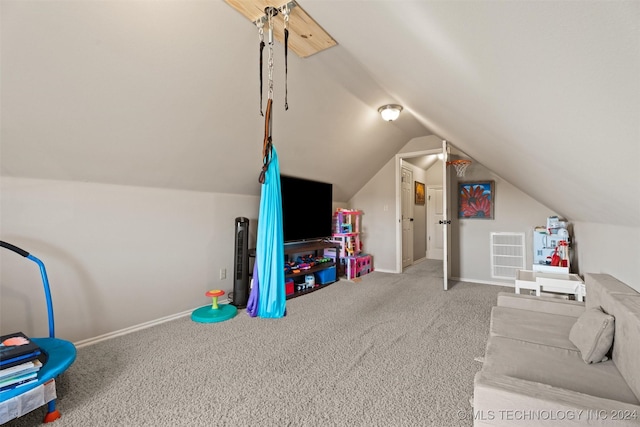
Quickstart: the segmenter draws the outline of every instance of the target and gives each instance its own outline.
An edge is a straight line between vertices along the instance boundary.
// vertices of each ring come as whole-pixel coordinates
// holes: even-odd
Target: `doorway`
[[[407,174],[405,169],[412,169],[409,167],[405,167],[406,163],[411,163],[415,164],[419,159],[428,157],[433,159],[433,162],[440,161],[443,165],[443,171],[446,158],[443,152],[447,142],[443,142],[443,149],[431,149],[422,151],[402,153],[396,155],[396,239],[396,271],[399,273],[414,260],[408,260],[407,255],[409,251],[406,244],[410,243],[413,245],[412,239],[407,243],[408,238],[406,236],[411,225],[412,211],[414,200],[414,182],[407,182]],[[424,244],[420,258],[426,257],[427,234],[423,228],[422,237],[417,236],[414,238],[422,238]],[[426,214],[423,208],[423,226],[426,225]],[[446,184],[442,184],[442,194],[446,194]],[[428,167],[419,166],[419,169],[427,170]],[[446,205],[441,209],[446,212]],[[406,205],[408,199],[409,206]],[[413,233],[410,238],[413,239]],[[442,240],[444,245],[444,238]]]
[[[413,172],[410,168],[403,166],[401,173],[401,210],[402,232],[402,268],[404,269],[413,263],[413,235],[414,231],[413,198]]]

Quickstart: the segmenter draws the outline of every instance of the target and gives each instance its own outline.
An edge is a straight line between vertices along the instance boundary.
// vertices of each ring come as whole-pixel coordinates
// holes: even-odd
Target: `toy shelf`
[[[301,270],[296,273],[290,273],[285,275],[285,280],[298,278],[311,274],[317,275],[329,270],[333,267],[336,271],[335,280],[320,284],[317,281],[314,287],[303,289],[292,293],[286,296],[286,300],[310,293],[323,288],[339,280],[337,272],[337,269],[340,264],[339,254],[337,260],[322,263],[315,265],[308,269]],[[301,242],[285,244],[284,247],[285,258],[291,258],[295,259],[295,256],[299,254],[308,254],[312,253],[316,256],[324,255],[324,249],[333,249],[340,252],[340,245],[334,242],[320,241]]]
[[[307,269],[303,269],[301,270],[297,273],[290,273],[285,275],[285,278],[289,278],[311,274],[316,272],[325,270],[333,266],[335,266],[335,262],[327,262],[320,264]]]
[[[333,235],[340,234],[352,234],[357,235],[360,231],[360,218],[363,212],[356,210],[344,210],[340,209],[334,212],[332,229]]]

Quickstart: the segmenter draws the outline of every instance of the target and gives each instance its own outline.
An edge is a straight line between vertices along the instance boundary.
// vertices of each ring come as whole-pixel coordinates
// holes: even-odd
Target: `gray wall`
[[[3,177],[1,182],[2,204],[2,239],[28,250],[44,262],[48,272],[55,312],[57,336],[74,341],[90,338],[189,310],[211,302],[203,294],[214,287],[230,292],[233,286],[234,219],[240,216],[248,217],[254,224],[258,214],[259,197],[98,184]],[[0,250],[2,292],[0,318],[3,334],[19,330],[34,336],[47,336],[46,309],[37,265],[7,250]],[[226,279],[219,280],[219,271],[226,268]]]
[[[546,224],[546,217],[557,214],[475,161],[467,170],[464,181],[491,179],[495,181],[495,219],[491,221],[481,220],[457,220],[457,205],[452,206],[452,249],[451,260],[453,277],[479,282],[496,283],[513,283],[491,277],[489,254],[490,232],[524,232],[526,240],[527,266],[532,264],[532,234],[534,226]],[[630,286],[640,289],[640,273],[637,260],[640,243],[640,229],[628,228],[601,224],[575,223],[574,228],[574,241],[575,245],[574,266],[579,274],[587,272],[602,272],[611,274],[627,282]],[[364,237],[365,250],[373,255],[377,270],[395,271],[395,242],[396,236],[395,211],[395,168],[393,157],[349,202],[349,207],[356,207],[364,211],[363,226],[367,232]],[[414,152],[438,148],[442,141],[434,136],[411,139],[400,152]],[[435,183],[440,174],[435,165],[429,171],[424,181]],[[457,192],[457,180],[453,178],[451,191]]]
[[[545,223],[547,216],[554,215],[553,212],[476,162],[468,168],[464,181],[494,179],[496,199],[494,220],[457,220],[457,199],[452,196],[450,207],[451,217],[450,261],[452,278],[489,283],[513,283],[509,281],[491,278],[489,253],[490,232],[524,232],[526,236],[527,266],[533,262],[531,238],[533,227]],[[363,219],[365,226],[377,232],[366,236],[365,245],[373,256],[376,268],[388,271],[395,271],[396,259],[395,244],[396,238],[395,215],[395,174],[394,159],[390,159],[383,169],[348,202],[351,207],[377,213]],[[443,142],[436,136],[412,139],[400,152],[405,153],[416,152],[438,148]],[[437,162],[426,174],[422,175],[424,180],[435,185],[442,184],[442,162]],[[457,191],[457,177],[452,173],[450,194],[455,195]],[[389,204],[389,211],[381,213],[380,209],[383,204]],[[414,257],[418,259],[416,252],[414,239]]]
[[[575,260],[581,273],[589,272],[594,273],[606,273],[614,276],[640,292],[640,228],[594,223],[576,222],[573,224],[574,234]]]
[[[257,218],[259,197],[101,184],[3,177],[0,186],[2,197],[1,213],[2,239],[23,247],[44,261],[49,273],[56,316],[57,336],[75,341],[91,338],[190,310],[208,302],[203,292],[214,287],[230,291],[232,287],[233,253],[233,224],[236,216]],[[468,171],[466,179],[494,179],[496,183],[496,221],[463,220],[453,227],[460,230],[454,245],[460,251],[453,259],[457,264],[454,275],[476,281],[490,281],[488,267],[488,244],[490,231],[526,231],[529,249],[531,227],[543,223],[552,212],[476,162]],[[578,272],[609,273],[640,291],[640,270],[638,260],[640,229],[603,224],[575,222],[574,233]],[[2,294],[0,305],[0,322],[3,334],[17,329],[36,336],[47,335],[46,312],[40,276],[35,265],[8,251],[0,251]],[[363,210],[363,249],[373,255],[376,270],[395,270],[395,168],[393,158],[350,201],[349,205]],[[219,280],[220,268],[227,268],[227,279]],[[413,140],[409,151],[417,151]]]
[[[392,158],[349,202],[349,207],[363,211],[361,222],[362,233],[361,238],[364,252],[373,255],[374,269],[381,271],[395,271],[395,265],[396,243],[395,216],[395,166]]]
[[[490,259],[490,232],[525,232],[526,263],[527,269],[530,269],[533,261],[532,236],[534,226],[546,224],[546,217],[557,214],[536,201],[477,162],[473,162],[467,169],[464,177],[458,179],[454,172],[451,182],[451,189],[453,197],[451,235],[451,276],[465,280],[493,282],[502,282],[513,284],[512,280],[495,279],[491,277]],[[457,190],[459,181],[478,181],[480,180],[494,180],[494,192],[495,200],[493,220],[475,219],[458,219]]]

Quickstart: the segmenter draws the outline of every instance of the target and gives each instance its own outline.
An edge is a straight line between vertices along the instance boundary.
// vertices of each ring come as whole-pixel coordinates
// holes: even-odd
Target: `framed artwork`
[[[415,181],[415,204],[418,205],[424,205],[425,203],[425,184],[417,181]]]
[[[494,219],[494,181],[461,182],[459,183],[458,200],[458,218],[467,219]]]

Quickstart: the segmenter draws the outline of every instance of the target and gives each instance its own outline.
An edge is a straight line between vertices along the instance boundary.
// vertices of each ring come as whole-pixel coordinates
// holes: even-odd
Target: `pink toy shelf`
[[[340,245],[340,257],[347,279],[352,279],[363,275],[373,271],[372,260],[371,255],[366,254],[362,254],[362,245],[360,239],[360,228],[362,211],[357,210],[339,209],[334,213],[333,220],[333,233],[331,241]],[[336,249],[325,249],[325,256],[336,259]]]
[[[333,233],[331,241],[340,244],[340,257],[356,256],[361,252],[362,248],[360,240],[360,218],[363,212],[356,210],[351,210],[339,209],[334,213],[333,226]]]

